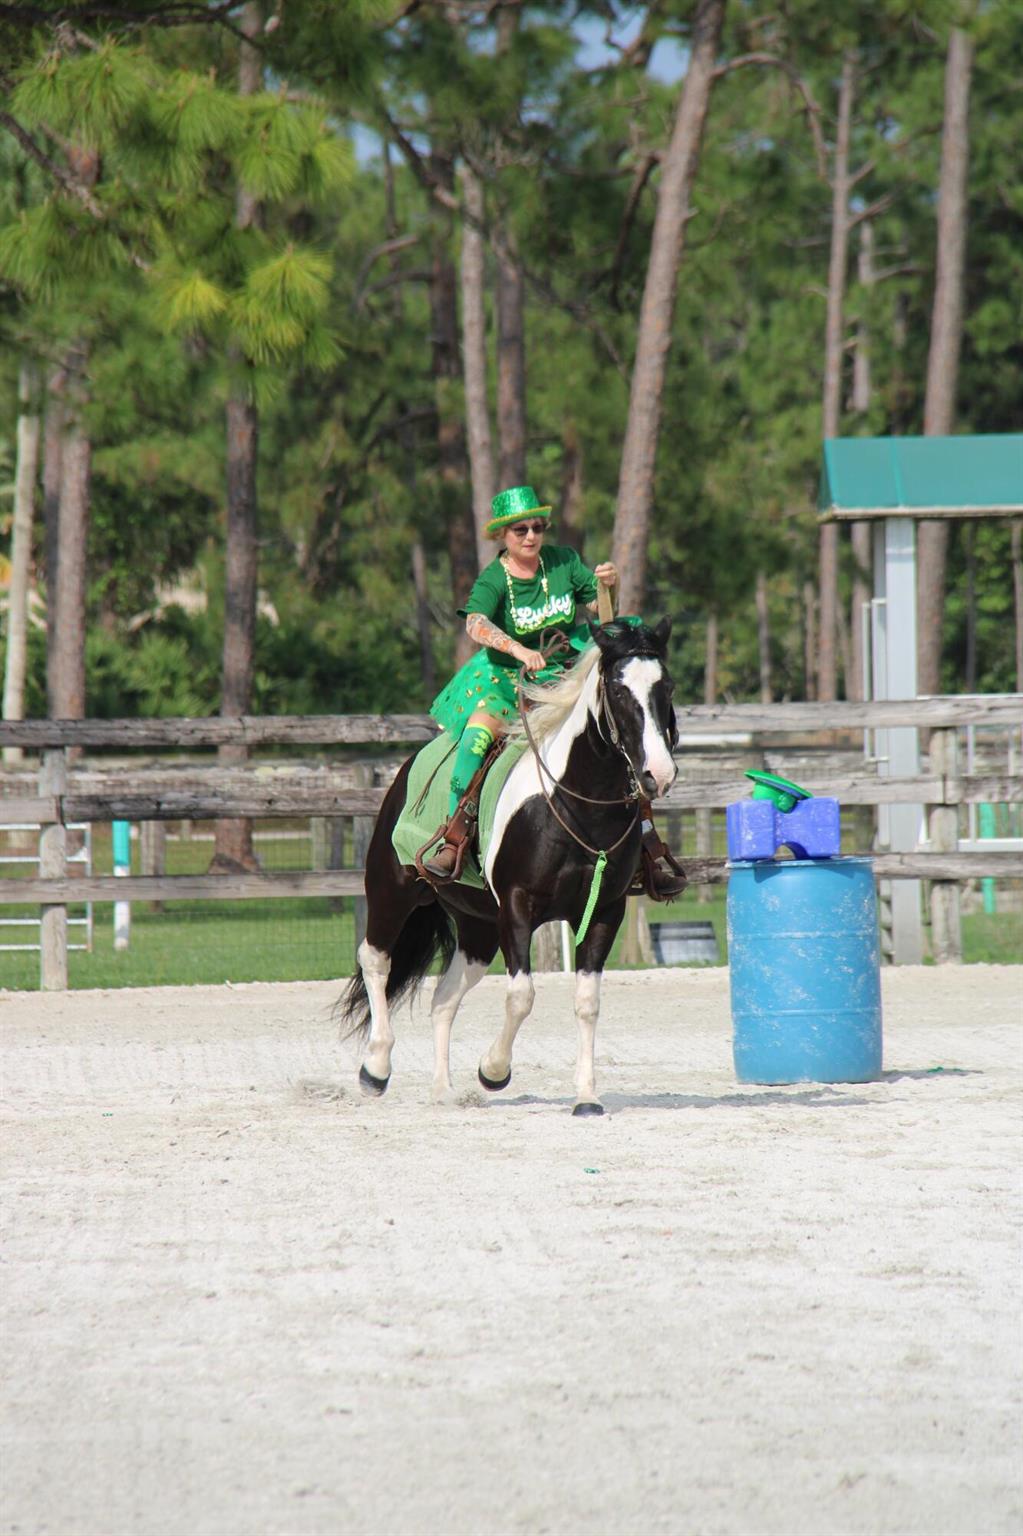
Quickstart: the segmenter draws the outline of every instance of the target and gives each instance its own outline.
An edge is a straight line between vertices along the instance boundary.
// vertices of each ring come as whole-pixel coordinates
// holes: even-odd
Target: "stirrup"
[[[467,834],[457,839],[449,839],[447,835],[449,823],[438,828],[436,832],[415,854],[415,867],[420,877],[432,883],[446,884],[455,882],[460,878],[471,836]],[[454,849],[454,862],[450,871],[435,871],[430,869],[426,854],[434,855],[449,847]],[[442,842],[442,849],[437,847],[438,842]]]
[[[682,894],[688,883],[687,875],[668,847],[658,839],[650,839],[656,845],[650,848],[645,841],[642,846],[640,864],[629,891],[644,892],[653,902],[671,902]]]

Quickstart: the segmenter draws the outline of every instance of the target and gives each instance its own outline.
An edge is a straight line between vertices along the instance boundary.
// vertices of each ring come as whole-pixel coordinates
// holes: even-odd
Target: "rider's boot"
[[[655,902],[670,901],[683,893],[687,884],[687,878],[683,869],[656,831],[652,818],[652,806],[648,799],[641,797],[640,808],[642,839],[640,864],[633,882],[633,889],[643,891]]]
[[[421,857],[432,844],[426,844],[417,859],[418,872],[440,882],[457,880],[474,835],[478,813],[479,792],[495,739],[494,734],[488,726],[470,723],[465,729],[459,742],[451,775],[451,795],[448,823],[439,830],[432,842],[443,836],[444,845],[426,860]]]
[[[438,835],[444,838],[443,846],[430,858],[423,861],[423,869],[433,879],[440,882],[448,882],[458,878],[475,830],[478,812],[474,786],[461,797],[447,824]]]

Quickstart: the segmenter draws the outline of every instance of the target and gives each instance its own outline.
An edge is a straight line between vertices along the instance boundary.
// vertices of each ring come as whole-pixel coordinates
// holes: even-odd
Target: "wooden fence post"
[[[935,963],[962,963],[962,942],[959,885],[953,881],[933,881],[930,890],[930,903],[933,956]],[[958,733],[954,727],[933,730],[930,742],[930,764],[932,777],[940,775],[946,784],[958,781]],[[958,803],[947,803],[931,806],[929,813],[929,840],[932,852],[951,853],[957,852],[959,811]]]
[[[371,816],[354,816],[353,821],[353,865],[364,873],[369,844],[372,836],[375,818]],[[355,953],[366,936],[367,904],[364,896],[354,898]],[[355,784],[360,787],[373,787],[374,769],[372,764],[364,763],[355,765],[353,776]]]
[[[45,905],[40,907],[40,990],[66,990],[68,982],[67,912],[66,905]],[[66,874],[67,832],[62,820],[46,825],[41,831],[39,845],[40,857],[39,872],[42,879],[64,878]],[[43,751],[39,784],[41,797],[63,797],[67,790],[67,765],[65,748]]]
[[[712,856],[713,829],[713,811],[707,807],[700,807],[695,810],[696,854],[698,858],[708,858]],[[701,903],[707,903],[713,900],[713,894],[711,886],[707,884],[700,884],[697,889],[697,900]]]
[[[643,897],[637,896],[628,899],[624,924],[621,954],[622,965],[652,967],[654,963],[653,945]]]
[[[335,816],[327,819],[328,838],[327,859],[327,870],[342,870],[344,860],[344,818]],[[343,909],[343,898],[333,897],[328,899],[329,909],[332,913],[341,913]]]
[[[143,821],[140,825],[140,870],[143,875],[152,876],[162,876],[166,874],[166,822]],[[150,910],[155,913],[162,913],[164,909],[163,902],[155,901],[150,904]]]
[[[344,817],[310,817],[311,865],[312,870],[340,870],[343,866],[344,836]],[[328,908],[333,914],[343,911],[342,898],[328,898]]]
[[[310,865],[313,870],[322,870],[327,867],[328,849],[328,825],[326,817],[310,817]]]
[[[531,963],[533,972],[553,972],[562,970],[561,922],[552,922],[543,925],[534,932],[532,939]]]

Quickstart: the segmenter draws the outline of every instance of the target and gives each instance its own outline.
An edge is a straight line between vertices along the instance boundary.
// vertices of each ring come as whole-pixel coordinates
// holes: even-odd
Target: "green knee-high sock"
[[[454,813],[460,800],[467,789],[484,756],[495,738],[492,731],[481,725],[468,725],[462,734],[451,773],[449,809],[449,819]]]

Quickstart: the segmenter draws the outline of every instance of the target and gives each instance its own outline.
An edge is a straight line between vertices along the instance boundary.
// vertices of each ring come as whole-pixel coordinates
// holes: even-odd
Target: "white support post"
[[[874,699],[915,699],[917,695],[915,526],[911,518],[883,518],[874,528],[873,693]],[[890,903],[892,922],[892,958],[895,964],[922,964],[923,955],[920,880],[902,879],[890,882],[890,893],[884,893]],[[916,727],[896,727],[876,731],[876,749],[879,775],[899,778],[916,776],[919,771],[918,733]],[[899,804],[879,807],[879,840],[893,852],[915,851],[920,841],[923,817],[923,805]]]
[[[132,876],[132,833],[131,822],[111,822],[111,845],[115,876]],[[114,902],[114,947],[119,953],[132,943],[132,902]],[[146,869],[146,860],[143,859],[143,874],[155,874],[152,869]],[[156,822],[143,822],[143,826],[156,826]]]

